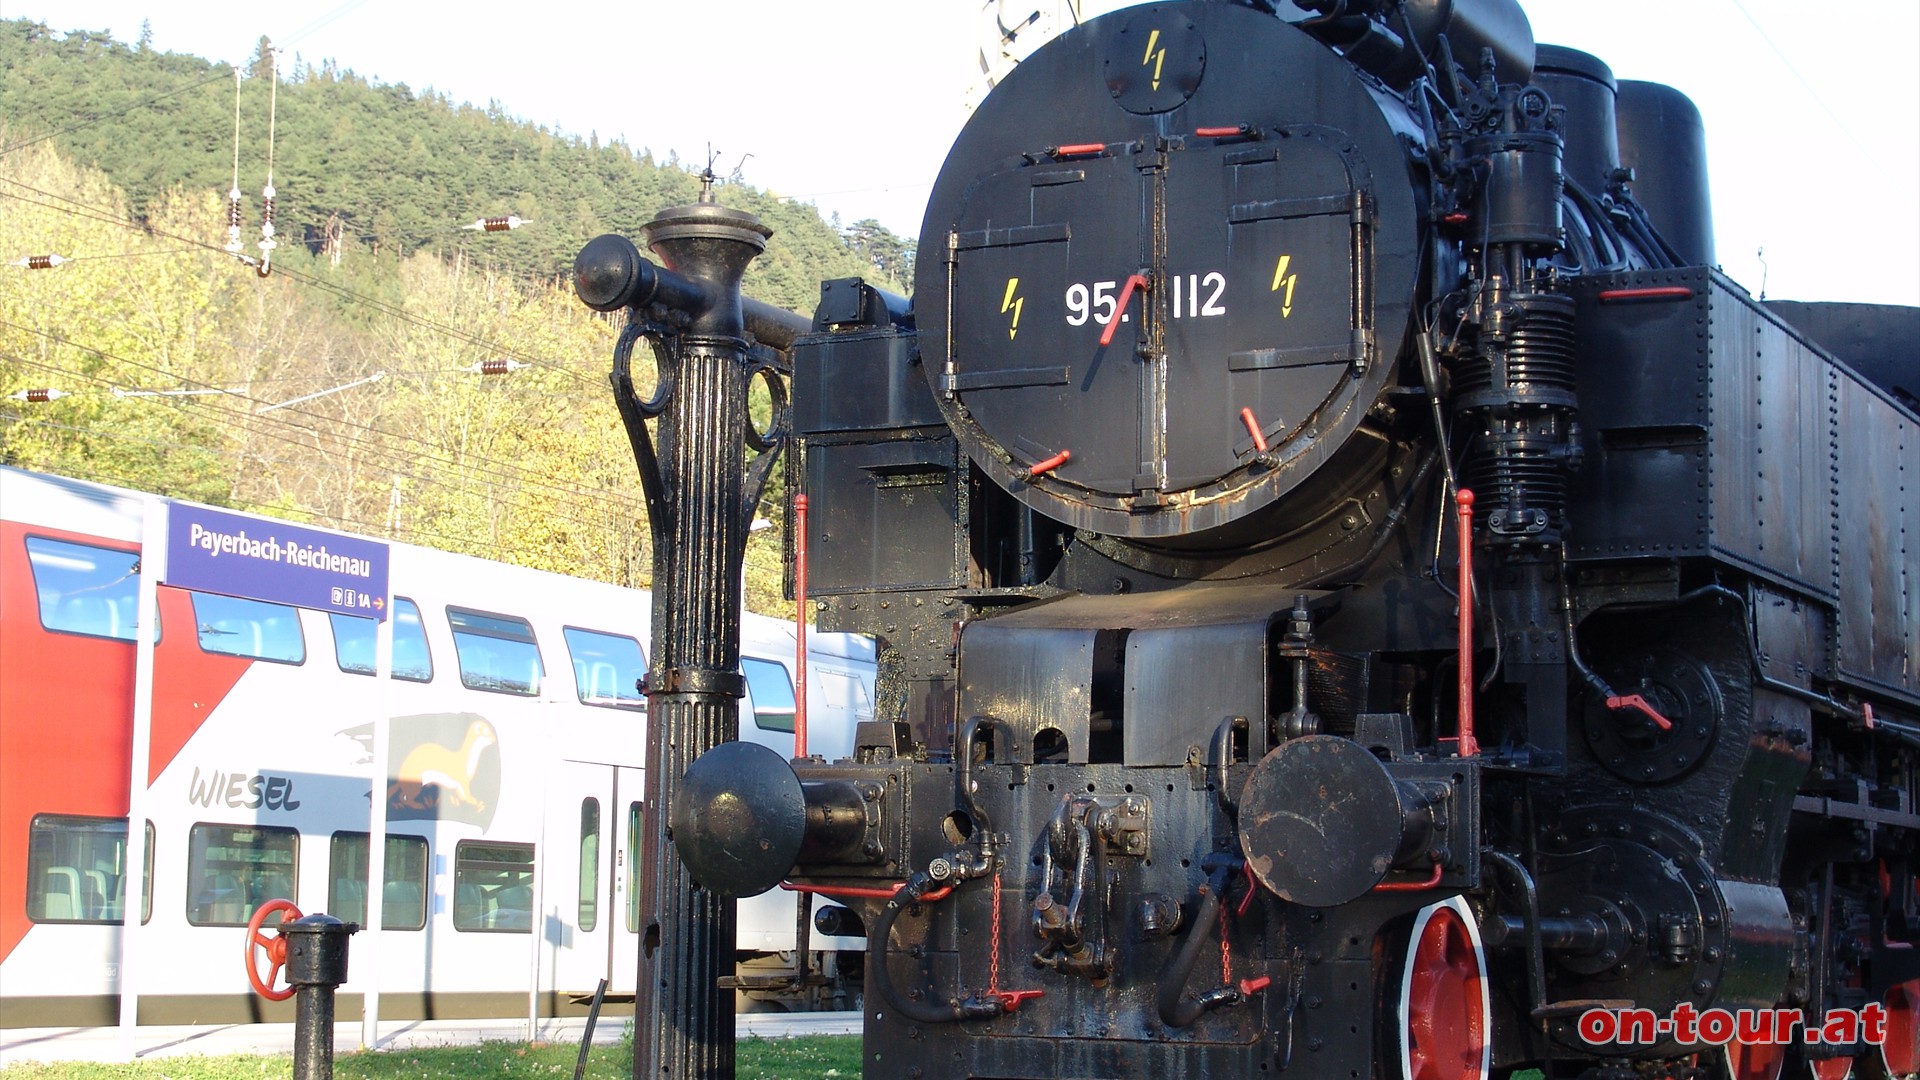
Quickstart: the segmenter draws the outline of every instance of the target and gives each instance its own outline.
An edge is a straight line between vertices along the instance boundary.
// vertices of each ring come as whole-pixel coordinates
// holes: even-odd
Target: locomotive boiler
[[[1599,58],[1536,42],[1512,0],[1317,0],[1291,5],[1196,0],[1139,6],[1094,20],[1041,47],[986,97],[945,160],[920,234],[912,304],[853,279],[826,283],[810,331],[792,342],[792,481],[809,499],[806,574],[821,627],[877,636],[882,689],[851,758],[783,760],[759,747],[723,743],[689,768],[672,828],[697,889],[787,888],[839,898],[816,932],[866,936],[864,1069],[869,1077],[1277,1076],[1451,1080],[1539,1069],[1549,1078],[1842,1076],[1920,1070],[1916,769],[1920,764],[1920,323],[1913,308],[1763,304],[1714,269],[1700,116],[1675,90],[1616,80]],[[1739,1030],[1694,1032],[1673,1017],[1738,1016]]]

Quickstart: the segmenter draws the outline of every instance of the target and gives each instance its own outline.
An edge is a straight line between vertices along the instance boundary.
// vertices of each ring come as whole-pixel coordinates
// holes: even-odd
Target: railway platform
[[[293,1024],[234,1024],[194,1026],[151,1026],[137,1029],[130,1056],[118,1028],[38,1028],[0,1029],[0,1065],[40,1061],[108,1061],[202,1055],[293,1053]],[[383,1025],[377,1048],[383,1051],[432,1046],[473,1045],[487,1041],[529,1041],[529,1021],[523,1019],[398,1021]],[[862,1014],[847,1012],[741,1014],[736,1021],[736,1037],[780,1038],[816,1035],[858,1035]],[[531,1034],[533,1041],[577,1044],[586,1026],[584,1017],[543,1018]],[[596,1046],[619,1043],[630,1021],[628,1016],[602,1015],[593,1035]],[[344,1054],[361,1047],[361,1024],[358,1020],[336,1024],[335,1047]]]

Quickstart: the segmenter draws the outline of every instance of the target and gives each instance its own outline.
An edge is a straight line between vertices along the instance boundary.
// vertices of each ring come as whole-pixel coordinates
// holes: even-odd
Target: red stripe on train
[[[6,883],[0,902],[0,962],[8,957],[29,929],[26,906],[29,831],[33,816],[44,813],[123,818],[127,812],[135,657],[135,643],[47,631],[42,627],[24,537],[34,535],[125,551],[138,550],[135,544],[13,522],[0,522],[0,705],[0,758],[5,774],[0,783],[0,882]],[[189,596],[180,590],[161,589],[162,642],[158,651],[149,775],[150,784],[178,754],[251,665],[247,659],[206,654],[198,646]]]

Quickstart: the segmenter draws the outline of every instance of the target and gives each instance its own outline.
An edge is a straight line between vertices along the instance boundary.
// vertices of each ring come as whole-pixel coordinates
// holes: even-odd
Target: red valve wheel
[[[262,905],[253,915],[248,924],[243,959],[248,978],[254,990],[261,996],[274,1001],[283,1001],[293,996],[295,989],[291,986],[276,990],[271,987],[285,966],[287,957],[287,942],[284,936],[277,933],[270,937],[264,931],[265,920],[271,914],[278,912],[290,913],[293,919],[303,918],[303,914],[291,900],[273,899]],[[256,966],[254,950],[256,946],[265,951],[271,966],[263,979]]]

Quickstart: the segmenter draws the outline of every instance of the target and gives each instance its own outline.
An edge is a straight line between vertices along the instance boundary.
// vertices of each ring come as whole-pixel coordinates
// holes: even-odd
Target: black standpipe
[[[348,940],[360,927],[326,914],[313,914],[279,927],[279,933],[287,940],[286,978],[297,991],[293,1080],[333,1080],[335,1001],[337,987],[346,981],[348,972]]]
[[[649,707],[646,789],[648,827],[641,857],[641,934],[633,1074],[637,1078],[727,1078],[734,1071],[734,1000],[721,981],[734,971],[735,901],[692,877],[673,843],[672,817],[686,769],[701,753],[739,736],[741,575],[749,523],[776,450],[763,435],[751,474],[746,464],[747,388],[759,362],[746,335],[779,349],[808,324],[799,316],[742,299],[740,277],[772,232],[752,215],[714,204],[709,186],[698,204],[663,209],[643,230],[642,239],[665,265],[656,267],[623,237],[606,234],[586,244],[576,261],[576,290],[583,302],[601,312],[629,308],[629,324],[615,353],[612,381],[647,496],[653,545],[653,661],[646,685]],[[635,389],[630,360],[633,344],[647,336],[659,360],[658,387],[643,398]]]

